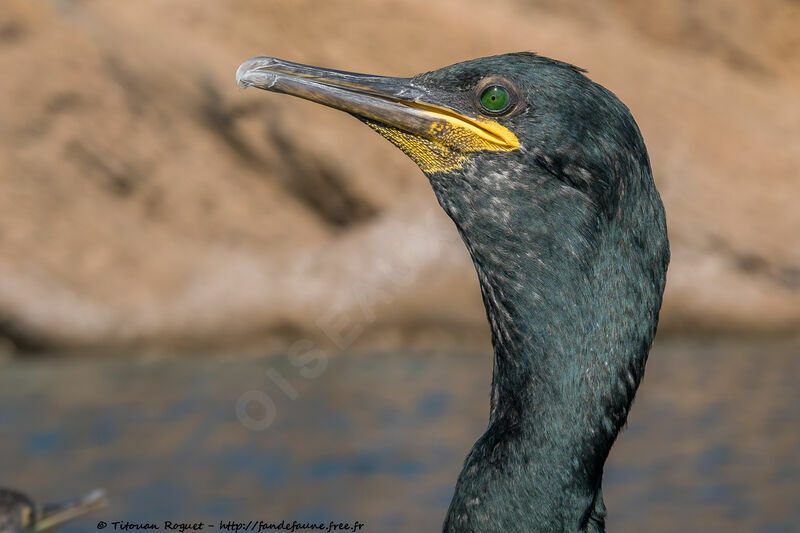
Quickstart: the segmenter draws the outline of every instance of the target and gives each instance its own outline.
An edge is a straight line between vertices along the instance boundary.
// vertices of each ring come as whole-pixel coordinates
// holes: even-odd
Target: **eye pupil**
[[[500,86],[489,86],[483,90],[480,97],[481,105],[488,111],[494,112],[494,113],[503,111],[509,106],[510,98],[508,91],[504,88]]]

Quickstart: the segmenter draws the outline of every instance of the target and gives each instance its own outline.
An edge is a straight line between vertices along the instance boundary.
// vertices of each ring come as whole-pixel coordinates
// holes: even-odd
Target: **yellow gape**
[[[418,106],[436,120],[431,125],[426,135],[412,134],[399,129],[365,119],[366,124],[393,143],[415,162],[423,172],[430,173],[451,171],[463,167],[470,152],[491,151],[512,151],[519,148],[519,141],[515,134],[495,121],[484,119],[475,119],[429,106]]]

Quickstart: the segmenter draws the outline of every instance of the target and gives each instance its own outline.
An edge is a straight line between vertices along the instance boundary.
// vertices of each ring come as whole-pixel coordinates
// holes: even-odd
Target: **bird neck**
[[[560,268],[534,274],[535,283],[528,277],[536,268],[531,263],[515,281],[493,279],[491,274],[482,275],[482,291],[492,334],[494,357],[489,428],[502,439],[518,440],[521,446],[509,446],[509,453],[531,465],[528,475],[521,471],[522,483],[530,483],[554,492],[581,498],[589,508],[600,485],[603,466],[617,433],[623,423],[643,371],[644,361],[634,365],[638,369],[629,377],[631,362],[643,357],[641,342],[626,341],[613,346],[608,340],[615,335],[610,329],[619,327],[622,311],[598,306],[596,278],[576,269]]]
[[[603,465],[625,419],[643,373],[660,306],[664,270],[653,269],[651,258],[632,255],[650,247],[636,232],[605,223],[592,227],[592,217],[586,217],[586,224],[565,225],[547,216],[557,210],[540,209],[538,221],[528,218],[531,209],[506,212],[501,224],[471,215],[481,212],[481,205],[467,209],[443,203],[459,229],[475,265],[492,334],[494,360],[489,427],[470,452],[460,476],[444,531],[587,531],[601,530],[605,511],[600,493]]]
[[[512,277],[498,265],[476,264],[494,345],[494,370],[492,382],[490,421],[486,433],[476,442],[464,465],[448,517],[452,532],[469,530],[467,523],[476,531],[586,531],[592,524],[601,531],[605,512],[600,491],[603,467],[616,435],[623,424],[644,367],[648,342],[621,341],[611,325],[620,321],[623,309],[596,308],[597,297],[587,297],[601,290],[592,278],[570,269],[551,269],[546,284],[533,285],[530,275],[540,282],[547,278],[531,264]],[[562,288],[569,287],[575,292],[565,299]],[[470,508],[480,504],[482,512]],[[512,516],[524,517],[513,523]]]

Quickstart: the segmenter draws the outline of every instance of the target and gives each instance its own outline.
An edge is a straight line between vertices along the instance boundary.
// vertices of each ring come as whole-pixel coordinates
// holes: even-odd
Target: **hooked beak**
[[[515,134],[496,121],[483,117],[466,115],[440,103],[432,93],[415,84],[413,79],[367,75],[303,65],[269,57],[257,57],[242,63],[237,72],[236,79],[238,84],[245,87],[251,86],[302,98],[347,112],[359,118],[398,146],[417,163],[424,172],[448,171],[462,166],[468,152],[487,151],[509,151],[519,148],[519,142]]]

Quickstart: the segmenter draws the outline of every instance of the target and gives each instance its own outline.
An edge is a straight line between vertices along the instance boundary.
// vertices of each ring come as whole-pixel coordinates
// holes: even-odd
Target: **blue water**
[[[62,500],[102,486],[108,493],[111,506],[61,529],[68,533],[96,531],[97,521],[129,520],[135,522],[247,520],[356,521],[367,523],[363,531],[438,531],[465,453],[487,424],[491,359],[486,353],[376,353],[333,356],[324,375],[308,380],[282,354],[240,357],[235,354],[187,357],[41,358],[0,363],[0,484],[24,490],[41,500]],[[610,532],[800,531],[800,344],[788,342],[760,343],[667,341],[656,345],[627,428],[615,446],[605,472],[604,491]],[[237,415],[237,403],[245,392],[261,400],[247,405],[250,419],[271,422],[258,431]],[[274,378],[276,372],[285,380],[282,387]]]

